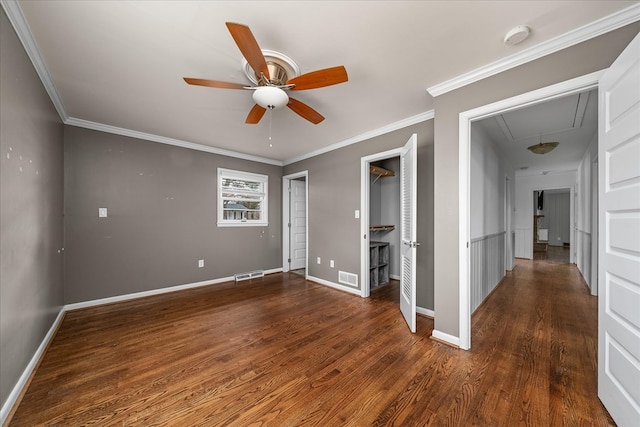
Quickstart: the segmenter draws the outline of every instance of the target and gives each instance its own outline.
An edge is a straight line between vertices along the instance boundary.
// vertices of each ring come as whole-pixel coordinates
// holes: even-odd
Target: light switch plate
[[[107,217],[107,208],[99,208],[99,216],[100,218],[104,218]]]

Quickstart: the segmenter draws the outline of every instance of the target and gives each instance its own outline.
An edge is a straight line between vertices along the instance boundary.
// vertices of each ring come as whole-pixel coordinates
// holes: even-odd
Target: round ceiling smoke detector
[[[281,53],[271,50],[261,49],[262,52],[268,67],[270,76],[270,83],[277,86],[285,85],[287,81],[301,74],[299,67],[293,59]],[[245,74],[250,81],[258,86],[259,82],[259,78],[244,57],[242,63],[242,68]]]
[[[530,28],[526,26],[522,25],[516,27],[512,29],[505,35],[504,40],[505,45],[515,45],[525,40],[529,36],[530,32]]]

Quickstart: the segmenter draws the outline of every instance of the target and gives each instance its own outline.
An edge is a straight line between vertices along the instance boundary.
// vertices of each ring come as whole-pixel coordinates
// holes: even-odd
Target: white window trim
[[[268,226],[268,175],[259,174],[221,168],[218,168],[217,179],[217,227],[240,227],[263,226]],[[229,177],[237,179],[260,182],[263,184],[264,197],[261,209],[262,213],[260,221],[252,220],[223,220],[223,208],[222,187],[223,177]]]

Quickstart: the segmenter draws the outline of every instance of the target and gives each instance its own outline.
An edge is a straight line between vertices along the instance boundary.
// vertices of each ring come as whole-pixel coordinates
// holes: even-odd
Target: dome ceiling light
[[[530,151],[535,154],[546,154],[550,152],[555,149],[558,145],[560,143],[556,142],[540,142],[540,143],[532,145],[526,148]]]

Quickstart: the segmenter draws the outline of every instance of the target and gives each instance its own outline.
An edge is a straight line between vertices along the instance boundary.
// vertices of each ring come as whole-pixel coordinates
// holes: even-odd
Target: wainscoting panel
[[[592,277],[591,272],[592,255],[591,252],[592,250],[591,233],[578,229],[576,233],[577,243],[577,257],[576,264],[585,281],[591,289],[591,281]]]
[[[475,311],[476,309],[495,287],[505,275],[505,244],[506,232],[501,232],[476,238],[471,240],[470,255],[470,294],[471,312]]]

